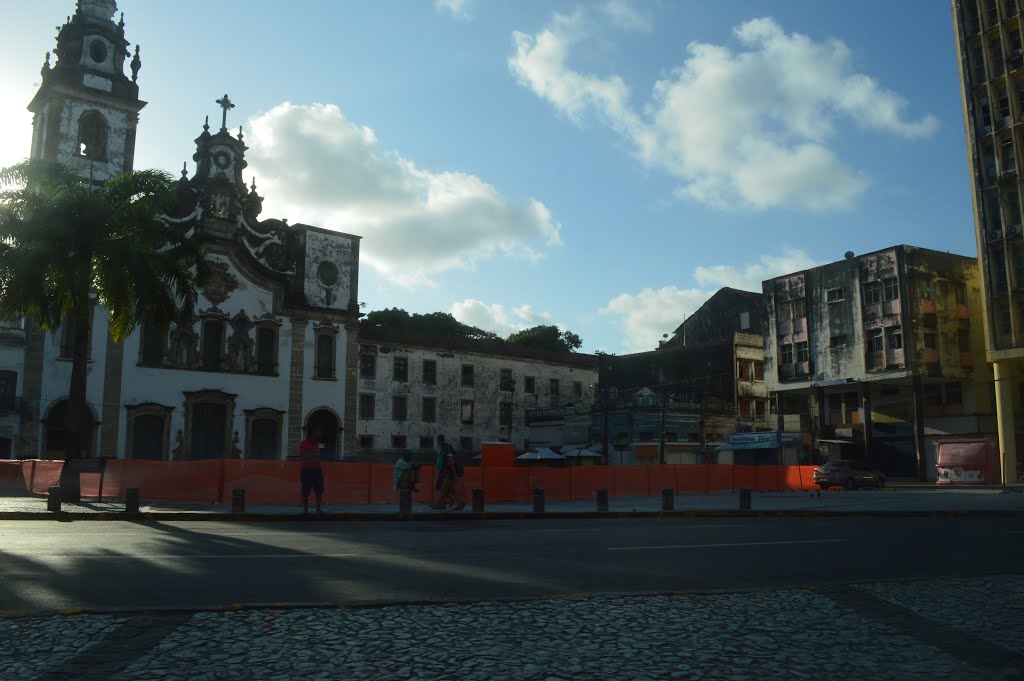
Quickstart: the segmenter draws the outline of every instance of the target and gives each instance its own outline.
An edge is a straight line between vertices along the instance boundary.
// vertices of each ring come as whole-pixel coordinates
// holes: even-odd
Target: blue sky
[[[585,350],[621,353],[650,349],[723,284],[757,290],[765,278],[901,242],[975,256],[964,131],[948,2],[690,1],[411,0],[266,2],[120,0],[129,41],[141,44],[140,96],[149,103],[141,115],[135,165],[177,171],[190,159],[205,116],[220,117],[214,100],[226,92],[236,104],[228,127],[244,126],[251,175],[266,198],[263,216],[320,225],[363,236],[359,299],[371,310],[397,306],[413,312],[449,311],[462,321],[503,334],[545,322],[581,335]],[[27,155],[31,120],[24,108],[37,87],[44,53],[54,47],[55,26],[74,10],[73,0],[39,0],[1,8],[0,166]]]

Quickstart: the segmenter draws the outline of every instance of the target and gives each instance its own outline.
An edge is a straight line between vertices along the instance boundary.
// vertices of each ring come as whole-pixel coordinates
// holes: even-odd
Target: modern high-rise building
[[[1024,451],[1024,364],[1024,248],[1020,167],[1024,145],[1024,18],[1021,14],[1021,0],[951,0],[961,86],[979,262],[983,280],[983,300],[987,361],[993,364],[999,441],[1004,480],[1016,481],[1022,473],[1018,453]]]

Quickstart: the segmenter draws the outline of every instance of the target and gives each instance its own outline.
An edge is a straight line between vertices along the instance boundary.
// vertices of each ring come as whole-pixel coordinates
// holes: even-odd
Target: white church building
[[[183,460],[221,457],[280,458],[296,449],[306,427],[321,430],[326,457],[341,458],[355,447],[359,236],[260,217],[262,199],[244,179],[246,147],[241,129],[235,135],[227,130],[227,111],[233,106],[226,95],[217,102],[223,110],[218,131],[206,125],[195,141],[194,172],[183,169],[174,205],[165,218],[199,243],[214,275],[200,293],[193,318],[173,325],[165,337],[143,327],[121,344],[110,340],[104,309],[94,308],[87,395],[93,419],[89,456]],[[139,99],[137,76],[141,65],[137,46],[126,76],[125,63],[131,56],[123,22],[115,23],[115,0],[79,0],[76,13],[59,30],[54,66],[48,53],[38,92],[28,106],[34,115],[31,158],[66,163],[97,183],[132,168],[139,113],[146,103]],[[0,457],[62,457],[71,362],[68,328],[45,334],[28,321],[0,327]]]

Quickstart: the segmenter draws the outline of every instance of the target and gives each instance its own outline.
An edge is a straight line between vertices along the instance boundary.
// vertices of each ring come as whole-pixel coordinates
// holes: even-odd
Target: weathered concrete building
[[[340,457],[355,446],[354,355],[358,316],[359,236],[260,218],[262,198],[243,178],[246,148],[241,129],[236,137],[227,130],[227,111],[233,106],[224,95],[221,128],[212,134],[207,124],[195,141],[193,178],[183,169],[173,208],[160,218],[198,242],[213,274],[200,292],[194,316],[175,323],[165,337],[148,328],[137,329],[123,344],[110,338],[104,309],[93,310],[87,398],[93,419],[87,455],[156,459],[192,459],[234,456],[277,459],[295,451],[304,429],[320,428],[326,457]],[[122,72],[127,50],[123,23],[114,24],[114,0],[80,0],[76,12],[59,30],[55,65],[45,64],[41,84],[29,107],[35,115],[31,158],[62,162],[76,169],[84,178],[97,183],[133,167],[134,143],[141,102],[138,98],[139,59],[131,61],[131,80]],[[0,358],[8,386],[16,385],[17,425],[8,424],[12,455],[20,457],[62,456],[70,374],[72,329],[68,323],[54,333],[43,333],[28,321],[24,328],[3,329]]]
[[[442,434],[461,452],[477,452],[485,441],[510,441],[521,451],[537,442],[549,446],[563,445],[564,409],[567,405],[592,404],[597,383],[597,356],[580,353],[556,353],[486,341],[433,337],[416,337],[379,327],[367,327],[360,331],[358,354],[358,383],[357,448],[350,458],[392,460],[400,450],[431,450],[437,434]],[[537,432],[549,421],[553,423],[550,432]]]
[[[1024,480],[1024,288],[1024,244],[1021,194],[1022,132],[1024,128],[1024,25],[1018,0],[951,0],[966,136],[969,177],[979,261],[982,273],[986,360],[994,370],[998,437],[1004,481]]]
[[[764,347],[767,390],[777,394],[782,414],[806,415],[819,453],[860,456],[892,476],[934,476],[934,466],[928,466],[928,438],[949,434],[980,433],[991,427],[992,383],[984,362],[981,316],[981,284],[976,259],[902,245],[859,256],[850,253],[840,261],[763,282],[767,314]]]
[[[601,357],[601,403],[607,405],[608,415],[594,413],[595,429],[611,441],[609,452],[616,446],[623,447],[622,440],[616,445],[615,436],[628,434],[633,444],[619,458],[672,462],[695,462],[712,459],[727,463],[733,460],[732,451],[713,452],[716,445],[727,443],[730,433],[773,430],[777,421],[770,414],[769,396],[764,377],[764,347],[760,332],[762,321],[762,295],[723,287],[677,328],[674,335],[656,350],[622,356]],[[645,436],[653,432],[658,456]],[[659,424],[648,423],[656,416],[663,419]]]

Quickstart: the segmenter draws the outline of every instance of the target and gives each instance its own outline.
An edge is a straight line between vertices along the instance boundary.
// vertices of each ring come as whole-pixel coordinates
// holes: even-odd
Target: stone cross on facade
[[[214,101],[223,108],[222,121],[222,131],[226,131],[226,118],[228,110],[234,108],[235,104],[231,102],[227,94],[225,94],[222,98]]]

